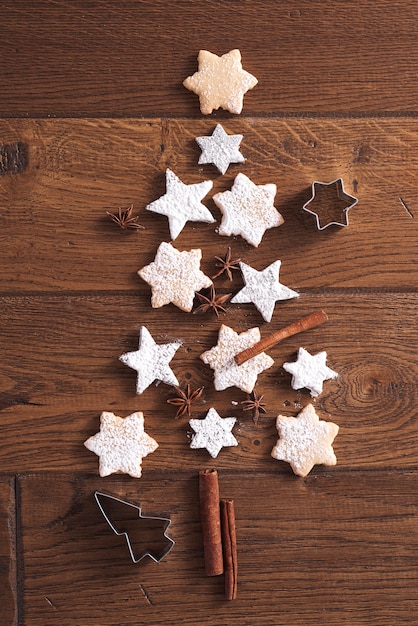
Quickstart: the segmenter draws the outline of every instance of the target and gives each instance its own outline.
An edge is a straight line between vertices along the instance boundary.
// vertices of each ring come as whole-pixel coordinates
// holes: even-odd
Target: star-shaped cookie
[[[327,422],[319,419],[312,404],[308,404],[296,417],[290,417],[279,415],[276,422],[279,438],[271,453],[272,458],[290,463],[294,473],[303,477],[307,475],[316,464],[322,464],[330,466],[336,464],[336,457],[332,447],[333,442],[339,430],[339,426],[332,422]]]
[[[290,299],[300,296],[297,292],[283,285],[279,281],[279,276],[281,261],[277,260],[262,271],[258,271],[241,261],[240,266],[244,278],[245,286],[229,301],[232,303],[254,303],[266,322],[270,322],[272,317],[276,301]]]
[[[256,383],[258,374],[271,367],[274,363],[273,359],[264,352],[250,359],[241,365],[237,365],[234,359],[235,355],[258,342],[260,339],[260,330],[256,327],[248,330],[240,334],[236,333],[233,329],[225,325],[221,325],[219,332],[217,345],[205,352],[201,354],[200,358],[214,370],[214,387],[218,392],[234,385],[246,393],[251,393]]]
[[[169,223],[169,227],[171,239],[175,240],[188,221],[212,223],[216,221],[208,209],[200,202],[212,188],[214,182],[209,180],[193,184],[186,184],[181,181],[173,171],[166,169],[166,193],[158,199],[146,206],[146,210],[167,216]]]
[[[259,82],[254,76],[242,68],[240,50],[234,49],[220,57],[206,50],[200,50],[198,56],[198,71],[183,81],[185,87],[199,96],[200,109],[203,114],[210,114],[215,109],[221,108],[236,114],[241,113],[243,106],[243,98],[246,92],[254,87]]]
[[[120,356],[120,360],[129,367],[137,371],[137,378],[136,393],[140,394],[155,380],[161,381],[169,385],[178,386],[178,381],[172,370],[168,365],[175,353],[182,343],[181,341],[158,345],[155,341],[146,327],[142,326],[140,332],[139,346],[138,350],[126,353]]]
[[[221,418],[214,408],[210,408],[203,420],[197,419],[192,419],[188,422],[196,433],[192,438],[190,445],[191,449],[196,449],[205,448],[213,458],[216,458],[223,447],[237,446],[238,442],[231,432],[236,421],[236,417],[231,417]]]
[[[239,150],[240,143],[243,139],[243,135],[228,135],[220,124],[217,124],[211,136],[203,136],[195,138],[202,151],[199,159],[198,164],[206,164],[210,163],[215,165],[221,174],[225,174],[228,168],[231,163],[241,163],[246,160]]]
[[[200,270],[200,263],[202,254],[200,249],[193,249],[189,251],[180,251],[174,248],[170,243],[162,242],[157,251],[154,261],[137,272],[139,276],[151,286],[152,290],[151,304],[154,309],[172,303],[184,311],[188,312],[192,311],[195,292],[212,286],[212,280]]]
[[[318,396],[323,390],[323,381],[336,378],[338,374],[326,365],[327,352],[323,351],[312,355],[302,347],[299,347],[298,356],[296,362],[287,362],[283,364],[283,368],[292,375],[291,387],[296,390],[304,388],[310,389],[312,398]]]
[[[140,478],[142,473],[141,464],[144,457],[158,449],[158,443],[144,431],[144,417],[142,412],[136,412],[124,418],[119,417],[110,412],[102,412],[100,419],[100,431],[89,438],[84,443],[85,447],[99,456],[99,474],[103,477],[115,473],[124,473],[136,478]]]
[[[249,243],[255,247],[259,245],[266,230],[281,225],[285,220],[273,205],[276,192],[276,184],[255,185],[246,175],[239,173],[236,177],[231,190],[214,194],[213,199],[223,215],[222,221],[218,231],[220,235],[240,235]]]

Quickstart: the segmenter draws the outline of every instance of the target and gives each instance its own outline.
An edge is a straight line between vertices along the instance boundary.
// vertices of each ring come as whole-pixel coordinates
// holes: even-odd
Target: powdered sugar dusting
[[[238,134],[236,135],[228,135],[220,124],[217,124],[211,136],[205,136],[197,137],[196,141],[201,149],[202,153],[197,163],[202,164],[211,163],[215,165],[222,174],[225,174],[231,162],[232,163],[241,163],[245,161],[244,157],[238,149],[243,136]]]
[[[259,328],[252,328],[238,335],[233,329],[223,324],[219,331],[218,341],[217,345],[202,354],[200,358],[214,370],[214,385],[216,390],[220,391],[232,386],[235,386],[247,393],[251,393],[256,383],[258,374],[271,367],[274,363],[273,359],[263,352],[247,361],[241,365],[237,365],[234,359],[235,355],[247,348],[252,346],[260,340],[260,333]]]
[[[236,177],[231,189],[214,195],[213,200],[224,216],[218,231],[220,235],[240,235],[254,247],[258,247],[266,230],[283,224],[284,220],[273,204],[276,193],[276,184],[255,185],[246,175],[239,173]]]
[[[200,249],[195,249],[188,251],[177,251],[170,243],[162,242],[157,251],[154,262],[142,268],[138,273],[152,288],[152,296],[151,301],[152,307],[157,308],[172,303],[188,313],[192,310],[195,293],[201,289],[210,287],[213,281],[200,270],[200,262],[202,254]]]
[[[126,353],[120,356],[120,360],[128,366],[137,371],[137,378],[136,393],[140,394],[155,380],[161,381],[170,385],[178,385],[178,381],[174,373],[168,364],[181,344],[181,341],[162,344],[157,344],[146,327],[144,325],[141,329],[138,350]]]
[[[223,447],[237,446],[238,442],[231,432],[236,421],[236,417],[230,417],[222,418],[214,408],[210,408],[204,420],[193,419],[188,422],[196,433],[192,438],[190,446],[193,449],[205,448],[213,458],[216,458]]]
[[[140,478],[142,474],[141,462],[143,458],[158,448],[158,443],[144,431],[144,417],[142,412],[136,412],[123,419],[110,412],[102,412],[100,420],[100,431],[84,442],[85,447],[99,456],[99,473],[101,477],[116,473],[124,473],[136,478]]]
[[[316,464],[335,465],[337,461],[332,447],[332,443],[338,432],[339,428],[335,423],[320,420],[312,404],[308,404],[296,417],[278,415],[276,424],[279,435],[279,439],[271,452],[273,458],[288,462],[296,475],[306,476]]]
[[[203,205],[201,201],[212,188],[214,182],[209,180],[193,184],[186,184],[181,181],[172,170],[166,169],[166,194],[145,207],[152,212],[167,216],[169,223],[170,233],[172,240],[176,239],[188,221],[199,222],[213,223],[215,220],[209,210]]]
[[[302,347],[299,347],[298,356],[296,362],[287,362],[283,364],[283,369],[292,375],[291,387],[295,390],[306,388],[310,390],[312,397],[317,397],[323,390],[323,381],[336,378],[338,374],[326,365],[327,352],[323,351],[312,355]]]
[[[285,300],[298,297],[298,293],[283,285],[279,281],[279,274],[281,261],[277,260],[262,271],[258,271],[241,261],[240,266],[243,275],[245,286],[231,299],[231,303],[246,303],[253,302],[262,315],[266,322],[270,322],[274,311],[275,303],[280,300]]]

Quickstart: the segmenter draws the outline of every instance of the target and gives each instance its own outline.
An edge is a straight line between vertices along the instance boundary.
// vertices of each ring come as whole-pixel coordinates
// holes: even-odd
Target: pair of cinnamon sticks
[[[237,550],[235,520],[234,501],[230,499],[220,499],[219,494],[218,473],[213,468],[199,472],[199,498],[204,550],[205,566],[206,574],[211,577],[225,573],[225,595],[227,600],[234,600],[237,596]]]

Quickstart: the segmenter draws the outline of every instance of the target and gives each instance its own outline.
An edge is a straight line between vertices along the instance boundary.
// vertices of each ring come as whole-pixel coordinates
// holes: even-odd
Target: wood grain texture
[[[0,476],[0,598],[1,600],[0,611],[1,620],[4,625],[17,626],[18,612],[17,570],[16,557],[16,513],[15,490],[15,482],[14,478],[4,476]]]
[[[183,624],[263,624],[324,624],[343,624],[391,626],[406,622],[418,601],[416,472],[394,471],[357,473],[336,470],[309,476],[303,480],[287,475],[248,471],[241,474],[225,472],[219,475],[221,497],[234,497],[235,503],[240,577],[238,599],[231,604],[223,598],[223,576],[209,578],[205,575],[198,505],[198,476],[193,472],[160,473],[148,472],[139,483],[111,476],[104,487],[100,479],[71,474],[29,475],[21,478],[22,526],[25,555],[25,624],[32,626],[55,624],[78,625],[132,625],[176,624],[180,613]],[[135,566],[130,561],[124,539],[116,537],[106,525],[91,494],[97,487],[141,506],[147,511],[171,516],[170,536],[177,542],[172,551],[160,564],[145,560]]]
[[[308,390],[293,391],[290,384],[291,376],[282,369],[283,362],[294,360],[301,344],[313,354],[326,349],[329,365],[339,373],[338,379],[324,382],[324,391],[315,403],[321,416],[339,424],[340,432],[334,444],[339,464],[342,468],[414,468],[418,457],[416,359],[418,347],[415,325],[417,294],[370,294],[345,292],[337,294],[318,294],[283,303],[274,321],[261,327],[263,335],[319,307],[327,311],[330,320],[322,326],[290,338],[268,352],[275,360],[274,366],[259,376],[256,391],[265,394],[267,414],[261,416],[257,427],[240,404],[247,395],[234,387],[219,393],[213,389],[213,371],[199,359],[200,354],[216,344],[220,323],[225,323],[239,332],[260,324],[260,316],[252,305],[232,306],[220,319],[177,312],[173,306],[167,306],[156,316],[147,303],[128,296],[94,296],[2,298],[3,335],[0,341],[2,349],[1,400],[3,432],[0,459],[4,471],[51,470],[97,472],[98,458],[84,448],[83,441],[98,430],[100,412],[110,410],[123,417],[138,409],[144,411],[146,431],[160,443],[160,448],[143,461],[147,470],[175,471],[178,466],[196,471],[211,459],[205,450],[189,450],[191,431],[186,417],[175,421],[175,408],[165,403],[173,395],[171,387],[164,384],[152,385],[139,396],[135,395],[136,373],[118,360],[122,353],[137,349],[140,325],[145,325],[159,343],[181,339],[183,343],[170,364],[182,385],[206,386],[202,397],[193,407],[193,417],[203,417],[212,405],[223,416],[236,416],[238,421],[234,430],[240,446],[222,451],[214,462],[215,467],[239,470],[251,463],[254,470],[291,473],[289,465],[272,460],[270,453],[277,439],[275,417],[279,414],[294,415],[312,399]]]
[[[156,626],[162,624],[250,626],[389,626],[417,623],[417,356],[418,120],[418,4],[412,0],[333,0],[197,1],[129,0],[5,0],[0,3],[0,533],[0,624],[19,626]],[[153,259],[159,242],[169,240],[167,219],[144,209],[165,192],[165,168],[169,167],[187,184],[213,179],[214,188],[204,201],[219,224],[221,216],[211,195],[230,188],[240,170],[258,184],[277,184],[276,206],[286,219],[282,227],[268,231],[256,250],[240,238],[219,237],[215,224],[187,224],[174,245],[180,249],[202,248],[202,270],[211,277],[217,271],[215,258],[232,246],[232,255],[260,269],[281,258],[281,282],[300,293],[300,298],[277,304],[272,322],[266,325],[253,305],[229,305],[222,316],[186,314],[172,305],[152,310],[149,287],[136,272]],[[282,362],[294,360],[300,345],[314,353],[324,349],[339,378],[327,381],[315,405],[321,417],[341,427],[334,443],[338,464],[331,468],[317,466],[304,480],[294,476],[288,464],[271,459],[277,414],[294,415],[312,399],[307,390],[293,391]],[[235,416],[238,446],[223,450],[215,460],[204,450],[190,450],[191,429],[186,418],[174,419],[176,408],[166,403],[173,389],[160,383],[135,396],[135,373],[117,359],[124,352],[135,350],[143,323],[159,342],[181,338],[184,342],[171,363],[181,383],[206,387],[193,408],[193,417],[203,417],[211,405],[223,416]],[[240,332],[260,325],[262,337],[321,307],[330,316],[327,323],[270,349],[275,365],[259,376],[256,391],[264,396],[267,411],[256,425],[241,404],[247,396],[236,388],[215,392],[212,372],[198,356],[216,343],[219,326],[224,322]],[[198,503],[198,471],[213,467],[219,471],[221,498],[234,498],[237,527],[239,580],[237,600],[226,602],[223,577],[206,577]],[[106,409],[124,417],[137,409],[145,413],[145,430],[161,444],[144,462],[140,481],[121,474],[99,479],[97,457],[82,444],[98,430],[100,413]],[[221,54],[239,47],[245,67],[260,83],[246,95],[241,117],[222,112],[201,116],[197,96],[183,88],[182,81],[196,70],[199,48]],[[174,550],[161,562],[131,563],[124,539],[111,533],[93,498],[95,488],[141,505],[146,515],[171,515]],[[314,180],[329,182],[339,177],[359,202],[349,213],[350,227],[317,232],[310,216],[301,212]],[[231,165],[224,177],[211,165],[199,166],[196,136],[209,135],[219,120],[229,134],[243,134],[244,164]],[[145,229],[134,233],[120,231],[105,214],[131,205]],[[221,294],[238,291],[243,281],[237,271],[232,282],[220,277],[214,283]]]
[[[147,286],[135,275],[139,269],[152,261],[160,241],[169,239],[167,218],[145,210],[145,206],[165,193],[165,171],[168,166],[187,184],[209,179],[214,181],[213,189],[204,201],[219,223],[222,216],[212,200],[213,194],[230,188],[237,173],[242,171],[257,184],[273,183],[277,185],[276,206],[286,220],[282,226],[267,231],[259,248],[255,249],[240,238],[219,237],[213,224],[188,223],[174,243],[180,249],[200,246],[203,251],[202,267],[210,275],[215,274],[214,255],[223,255],[228,245],[232,245],[234,254],[260,270],[278,258],[282,259],[281,280],[296,290],[349,287],[411,290],[417,285],[416,241],[418,233],[418,195],[415,182],[418,175],[418,121],[403,118],[399,120],[277,120],[245,118],[224,123],[227,133],[243,133],[242,151],[247,160],[243,165],[232,165],[225,176],[220,176],[212,165],[197,166],[200,152],[194,137],[211,134],[214,121],[166,120],[62,120],[4,121],[0,123],[0,136],[6,145],[20,140],[28,146],[29,166],[23,173],[0,177],[1,230],[0,267],[1,291],[6,292],[117,290],[147,293]],[[348,228],[331,227],[321,232],[316,231],[313,217],[302,212],[303,204],[310,198],[312,180],[329,182],[339,177],[343,179],[347,192],[359,197],[359,204],[349,211],[350,224]],[[119,231],[105,214],[132,205],[145,229],[135,233]]]
[[[182,86],[182,81],[197,69],[197,53],[202,47],[220,55],[235,47],[241,49],[244,67],[258,78],[260,84],[245,97],[245,115],[291,112],[338,112],[417,111],[418,71],[417,3],[412,0],[391,1],[391,11],[384,0],[341,1],[297,0],[255,2],[251,0],[232,0],[226,4],[211,0],[157,2],[153,0],[91,1],[7,0],[0,4],[0,54],[2,61],[2,88],[0,94],[0,114],[7,117],[88,116],[141,116],[145,115],[194,116],[199,115],[198,98]]]

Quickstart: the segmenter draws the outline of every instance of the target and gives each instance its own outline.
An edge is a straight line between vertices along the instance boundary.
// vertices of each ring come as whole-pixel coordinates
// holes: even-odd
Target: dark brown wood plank
[[[220,55],[235,47],[241,50],[245,68],[258,78],[260,84],[245,97],[246,115],[288,112],[305,112],[416,111],[417,76],[418,6],[413,0],[398,0],[391,3],[390,12],[384,0],[339,1],[299,0],[275,1],[234,0],[225,5],[209,0],[167,2],[163,0],[121,1],[87,1],[8,0],[0,6],[0,56],[2,60],[2,81],[0,95],[1,116],[83,116],[200,115],[197,98],[182,86],[182,81],[197,69],[197,53],[202,47]]]
[[[1,591],[0,596],[1,600],[0,613],[2,623],[12,626],[17,625],[18,616],[17,603],[17,580],[16,557],[16,514],[15,491],[15,480],[9,476],[0,476],[0,587]]]
[[[226,131],[245,135],[241,149],[247,160],[244,164],[231,166],[225,176],[220,176],[212,165],[198,166],[199,150],[194,137],[212,133],[214,122],[182,120],[64,120],[34,121],[13,120],[0,123],[1,141],[8,145],[20,142],[27,147],[29,164],[21,173],[0,175],[1,213],[0,279],[2,292],[125,290],[147,293],[147,287],[136,275],[137,270],[151,261],[161,240],[169,240],[168,219],[145,210],[145,206],[165,193],[165,171],[168,166],[187,184],[212,179],[215,185],[204,201],[219,223],[221,215],[211,199],[214,193],[230,188],[237,173],[242,171],[258,184],[275,183],[277,187],[276,205],[286,219],[282,227],[268,230],[257,250],[240,238],[221,237],[215,232],[216,224],[188,223],[174,244],[180,249],[202,248],[204,271],[214,274],[214,256],[222,254],[230,244],[236,256],[260,269],[279,258],[283,261],[281,275],[284,283],[300,291],[328,287],[415,289],[418,282],[416,256],[418,196],[416,181],[418,174],[418,121],[403,118],[398,120],[339,120],[291,119],[285,120],[249,119],[225,123]],[[329,181],[343,177],[347,192],[357,196],[360,202],[350,212],[350,225],[346,228],[329,228],[319,233],[315,228],[312,217],[301,212],[303,204],[310,198],[312,180]],[[135,233],[120,232],[104,213],[131,205],[146,229]]]
[[[179,614],[183,624],[285,624],[289,626],[312,624],[363,624],[381,626],[406,623],[414,611],[418,600],[416,471],[346,472],[337,469],[301,480],[287,475],[242,470],[220,473],[220,496],[235,498],[239,567],[238,599],[229,603],[223,597],[223,577],[205,577],[198,505],[196,472],[149,472],[140,482],[116,477],[108,479],[84,478],[78,474],[36,474],[20,477],[23,541],[25,552],[25,625],[65,624],[69,626],[123,623],[138,626],[177,622]],[[170,536],[177,542],[172,551],[160,564],[148,560],[132,565],[123,538],[117,538],[106,525],[93,498],[95,488],[142,506],[144,512],[171,516]]]
[[[205,385],[204,395],[194,408],[194,417],[203,417],[212,405],[223,416],[236,416],[238,421],[235,431],[240,446],[222,451],[214,463],[221,468],[244,468],[250,463],[254,470],[291,474],[289,465],[272,460],[270,452],[277,439],[274,419],[279,413],[294,415],[312,399],[307,391],[291,390],[290,377],[282,368],[283,362],[294,360],[299,347],[303,346],[313,354],[326,349],[329,365],[339,373],[338,379],[324,382],[324,391],[315,401],[319,414],[341,426],[334,448],[341,468],[380,468],[415,467],[418,453],[418,437],[416,425],[417,386],[416,294],[343,293],[317,294],[279,304],[272,322],[261,326],[263,336],[318,308],[324,308],[331,319],[323,326],[287,340],[269,351],[276,364],[259,376],[256,390],[264,394],[268,412],[256,426],[240,404],[247,396],[236,387],[220,392],[214,391],[212,370],[199,359],[200,354],[215,344],[220,324],[225,323],[240,332],[260,324],[261,317],[252,305],[231,305],[220,318],[177,312],[172,305],[165,306],[156,316],[147,301],[133,296],[72,296],[67,298],[50,296],[2,299],[1,372],[2,441],[0,463],[4,471],[75,470],[98,473],[98,457],[84,448],[83,441],[98,430],[100,412],[110,410],[123,417],[136,410],[144,411],[147,432],[159,442],[161,447],[144,461],[145,470],[175,471],[181,458],[182,468],[196,470],[211,459],[206,451],[189,450],[190,427],[186,418],[174,420],[175,408],[165,403],[172,394],[172,387],[164,384],[149,387],[139,396],[135,395],[136,373],[118,360],[120,354],[137,348],[140,325],[145,324],[159,343],[180,339],[185,342],[172,360],[172,367],[181,384]]]

